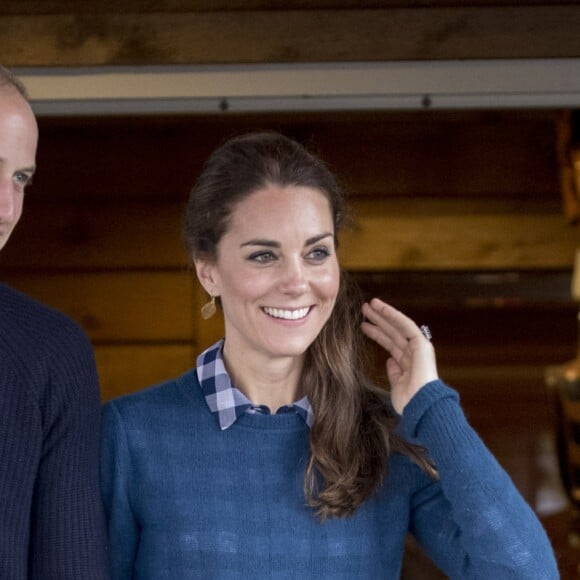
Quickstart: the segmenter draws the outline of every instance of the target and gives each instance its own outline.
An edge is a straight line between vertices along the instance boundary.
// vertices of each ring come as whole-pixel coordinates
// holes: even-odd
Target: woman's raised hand
[[[438,378],[434,348],[415,323],[401,312],[377,298],[373,298],[369,303],[365,303],[362,309],[365,320],[362,324],[362,330],[365,335],[376,342],[390,354],[386,364],[387,373],[391,388],[391,400],[396,411],[401,414],[409,401],[425,384]]]

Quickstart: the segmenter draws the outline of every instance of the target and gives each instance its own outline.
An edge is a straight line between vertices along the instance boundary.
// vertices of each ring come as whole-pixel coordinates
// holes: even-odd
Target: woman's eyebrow
[[[313,237],[306,240],[305,245],[305,247],[308,246],[312,245],[328,237],[334,238],[334,234],[332,232],[328,232]]]
[[[260,246],[276,248],[281,248],[281,243],[273,240],[263,239],[252,239],[240,244],[240,247],[251,246]],[[310,238],[306,240],[304,246],[306,247],[314,244],[325,238],[330,237],[334,237],[334,234],[330,232],[327,232]]]
[[[281,244],[278,242],[272,240],[262,239],[253,239],[243,243],[239,247],[252,246],[264,246],[269,247],[280,248]]]

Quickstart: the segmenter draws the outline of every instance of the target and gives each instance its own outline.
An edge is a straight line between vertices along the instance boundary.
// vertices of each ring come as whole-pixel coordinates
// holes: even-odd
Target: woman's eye
[[[250,255],[248,259],[255,262],[260,263],[267,263],[275,260],[275,256],[272,252],[268,251],[260,251],[262,252],[257,252]]]
[[[319,247],[321,248],[316,248],[311,251],[308,255],[308,259],[316,261],[322,261],[326,259],[326,258],[330,256],[330,251],[325,247]]]

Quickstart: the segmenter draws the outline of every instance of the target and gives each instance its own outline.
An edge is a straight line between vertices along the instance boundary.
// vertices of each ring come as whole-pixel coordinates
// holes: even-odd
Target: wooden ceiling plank
[[[485,6],[514,6],[514,0],[366,0],[362,1],[358,0],[194,0],[125,0],[121,3],[117,0],[54,0],[4,0],[0,6],[0,15],[20,14],[31,15],[37,14],[136,13],[150,13],[243,11],[318,10],[411,8],[423,7],[436,9],[454,7]],[[550,6],[571,4],[560,0],[519,0],[517,6]]]
[[[238,12],[165,14],[119,14],[9,15],[0,18],[0,51],[5,66],[64,66],[256,63],[466,59],[580,57],[580,6],[528,6],[518,7],[423,8],[378,10],[253,11],[242,14]]]

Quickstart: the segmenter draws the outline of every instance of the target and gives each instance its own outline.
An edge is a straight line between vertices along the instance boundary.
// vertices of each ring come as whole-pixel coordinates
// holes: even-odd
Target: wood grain
[[[538,6],[413,8],[328,10],[298,10],[162,13],[67,13],[63,14],[5,15],[0,20],[0,53],[6,66],[70,66],[304,62],[517,58],[580,57],[580,7],[573,5],[559,6]]]
[[[5,276],[4,280],[16,288],[67,314],[80,323],[93,341],[108,342],[175,342],[192,341],[195,335],[192,308],[193,278],[188,273],[156,272],[105,272],[90,274],[86,273],[62,274],[46,273],[40,276],[34,273]]]
[[[172,345],[100,345],[95,348],[95,355],[101,387],[101,394],[103,401],[125,394],[137,391],[150,386],[178,376],[194,366],[197,353],[197,348],[191,343]]]
[[[157,269],[187,270],[189,261],[182,236],[183,204],[172,200],[154,199],[115,200],[107,197],[100,200],[80,199],[63,200],[40,197],[27,199],[26,210],[10,244],[0,256],[0,264],[4,270],[24,270],[77,271],[138,268],[146,270]]]
[[[576,246],[580,243],[580,231],[570,226],[554,205],[551,211],[544,206],[531,203],[514,204],[511,209],[502,201],[457,204],[449,200],[354,200],[356,226],[349,232],[345,232],[340,256],[343,266],[348,270],[479,269],[502,268],[566,268],[572,265]],[[479,211],[473,211],[479,205]]]
[[[340,0],[172,0],[125,0],[121,3],[115,0],[44,0],[4,0],[0,6],[0,14],[28,14],[91,13],[145,13],[243,11],[304,10],[314,10],[327,9],[332,10],[370,8],[412,8],[423,7],[438,8],[476,6],[514,6],[513,0]],[[561,0],[518,0],[518,6],[529,6],[540,5],[545,6],[570,4]]]

